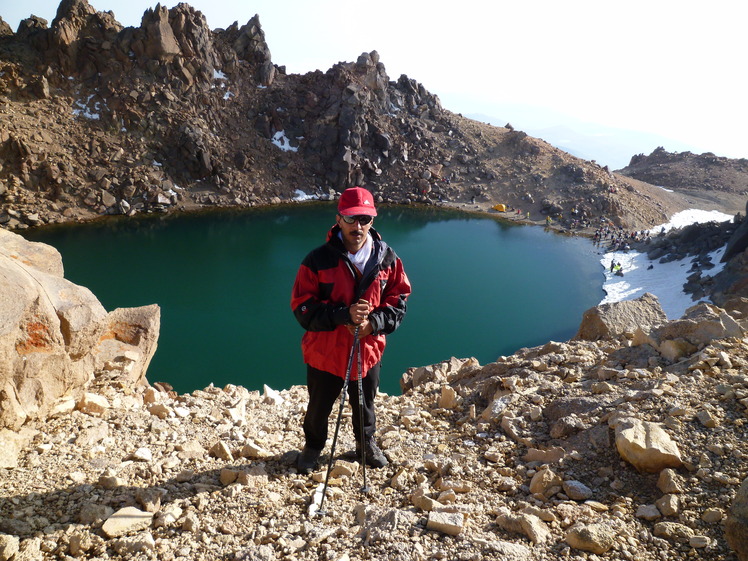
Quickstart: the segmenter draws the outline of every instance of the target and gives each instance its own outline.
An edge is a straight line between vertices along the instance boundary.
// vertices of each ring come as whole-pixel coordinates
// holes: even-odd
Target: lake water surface
[[[118,219],[93,224],[66,226],[24,232],[25,238],[54,245],[62,254],[66,279],[91,289],[107,310],[158,303],[161,307],[162,319],[159,346],[148,371],[149,382],[167,381],[181,394],[213,384],[220,386],[230,383],[261,390],[264,383],[277,390],[306,382],[299,343],[303,332],[290,311],[290,291],[300,262],[311,249],[324,243],[327,230],[334,224],[335,208],[332,203],[315,203],[236,212],[224,211],[177,216]],[[382,368],[382,391],[399,394],[399,377],[410,366],[424,366],[454,357],[476,357],[483,365],[522,347],[569,339],[576,333],[583,311],[601,302],[603,277],[598,252],[589,240],[557,235],[538,227],[509,224],[492,218],[449,211],[406,207],[381,208],[374,226],[402,259],[414,288],[402,327],[389,337]]]

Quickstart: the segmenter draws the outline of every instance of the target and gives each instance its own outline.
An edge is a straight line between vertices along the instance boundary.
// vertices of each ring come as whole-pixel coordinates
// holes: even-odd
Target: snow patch
[[[297,189],[294,194],[292,201],[297,201],[318,200],[320,196],[314,194],[310,195],[299,189]]]
[[[94,104],[94,109],[96,112],[91,111],[88,106],[94,96],[93,94],[87,98],[85,102],[77,99],[74,103],[74,107],[72,111],[75,116],[80,116],[92,120],[97,120],[100,118],[101,104],[99,101]]]
[[[298,152],[298,148],[291,146],[289,139],[286,137],[284,129],[275,133],[272,139],[272,143],[284,151]]]
[[[647,292],[654,294],[658,299],[669,320],[681,318],[686,309],[696,304],[691,295],[682,292],[688,276],[692,273],[691,266],[694,256],[690,256],[681,260],[662,263],[648,259],[646,253],[630,252],[608,252],[600,261],[605,270],[605,280],[602,286],[607,296],[599,303],[603,304],[635,299]],[[732,216],[720,212],[691,209],[675,214],[668,223],[650,229],[654,235],[691,224],[714,221],[721,222],[732,220]],[[709,256],[715,267],[701,274],[704,278],[716,275],[724,268],[724,263],[719,263],[726,247],[710,252]],[[611,261],[621,264],[623,278],[611,272]]]

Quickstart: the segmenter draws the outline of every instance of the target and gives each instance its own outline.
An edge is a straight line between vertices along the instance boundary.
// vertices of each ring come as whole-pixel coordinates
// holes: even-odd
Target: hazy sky
[[[193,0],[187,3],[203,12],[211,29],[245,22],[258,13],[274,63],[286,66],[288,73],[304,73],[315,69],[326,70],[339,61],[354,61],[363,52],[378,50],[391,80],[405,73],[439,96],[445,109],[465,114],[480,113],[506,119],[519,129],[585,122],[657,134],[690,145],[697,152],[709,151],[727,157],[748,157],[748,81],[745,62],[748,57],[748,2],[733,0],[630,0],[624,3],[597,0],[536,0],[531,2],[472,0],[444,2],[305,0]],[[0,15],[15,31],[20,20],[32,14],[53,21],[59,1],[29,0],[12,3],[1,0]],[[124,26],[138,26],[143,12],[157,3],[146,0],[88,0],[97,11],[111,11]],[[178,2],[164,2],[171,8]]]

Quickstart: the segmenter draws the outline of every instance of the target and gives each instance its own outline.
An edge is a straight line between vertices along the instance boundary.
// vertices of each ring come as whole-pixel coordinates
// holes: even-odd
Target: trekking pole
[[[325,498],[331,471],[333,466],[335,449],[342,418],[345,402],[345,398],[353,364],[354,355],[358,347],[358,342],[359,326],[357,326],[354,333],[354,339],[350,353],[343,386],[341,391],[339,411],[331,447],[330,457],[328,462],[328,466],[319,506],[316,513],[323,516],[325,513],[322,508],[324,503]]]
[[[367,484],[366,469],[366,455],[365,440],[364,417],[364,406],[362,372],[363,374],[362,365],[361,347],[359,343],[358,348],[357,359],[358,381],[357,386],[358,390],[359,412],[360,434],[361,460],[363,475],[363,485],[361,492],[368,495],[369,489]]]

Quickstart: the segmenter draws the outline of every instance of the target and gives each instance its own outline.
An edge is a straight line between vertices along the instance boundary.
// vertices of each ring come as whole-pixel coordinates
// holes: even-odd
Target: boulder
[[[733,317],[723,309],[707,303],[700,303],[687,309],[682,318],[667,323],[650,329],[643,325],[638,329],[634,339],[634,344],[649,344],[654,348],[665,358],[673,362],[690,355],[716,340],[735,337],[739,338],[743,337],[744,331]]]
[[[573,548],[598,554],[602,554],[608,551],[615,545],[617,533],[615,529],[605,524],[598,523],[589,525],[577,524],[571,527],[566,534],[565,541]]]
[[[631,418],[627,418],[614,421],[616,446],[621,457],[641,472],[657,473],[666,468],[677,468],[683,464],[678,446],[658,424]]]
[[[650,293],[646,293],[634,300],[599,305],[590,309],[585,312],[575,339],[593,341],[618,337],[626,333],[633,333],[640,327],[644,326],[653,327],[667,322],[667,317],[661,306],[657,297]]]
[[[167,7],[159,5],[154,9],[150,9],[146,11],[142,19],[141,28],[145,33],[144,50],[147,57],[159,60],[170,60],[181,53],[179,44],[169,23],[169,11]]]
[[[534,515],[525,513],[512,513],[507,507],[502,507],[497,513],[496,524],[501,528],[507,531],[524,535],[535,544],[543,543],[551,539],[551,533],[546,524],[538,517]]]
[[[98,375],[106,371],[113,372],[128,384],[144,384],[146,371],[155,350],[160,326],[160,308],[155,305],[129,309],[118,309],[108,313],[89,289],[74,284],[63,278],[62,260],[58,252],[45,244],[30,242],[13,233],[0,230],[0,428],[18,429],[29,417],[43,417],[62,396],[78,394]]]
[[[102,527],[102,532],[109,538],[117,537],[137,532],[144,529],[148,528],[151,524],[154,514],[149,512],[145,512],[131,506],[122,508],[116,512],[105,521]]]
[[[748,477],[742,483],[736,496],[733,502],[725,524],[725,537],[728,543],[735,552],[739,561],[748,561]]]

